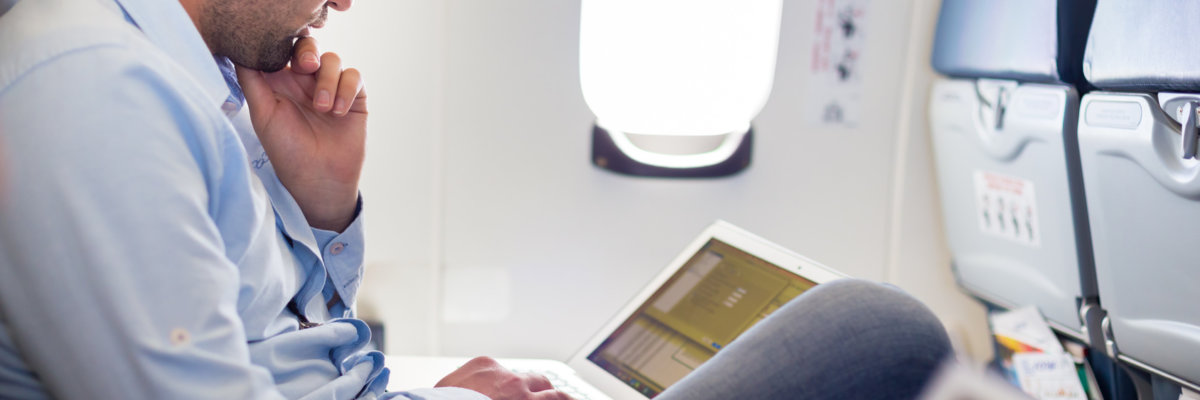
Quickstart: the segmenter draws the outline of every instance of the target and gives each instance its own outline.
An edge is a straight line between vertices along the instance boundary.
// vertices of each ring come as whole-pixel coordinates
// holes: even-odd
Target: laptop
[[[577,399],[644,399],[654,397],[709,359],[743,332],[788,301],[816,285],[843,278],[842,274],[723,221],[717,220],[694,240],[567,362],[535,359],[498,359],[501,364],[514,371],[539,373],[547,376],[556,387]],[[388,356],[387,363],[392,372],[391,391],[430,386],[468,360],[464,358]]]

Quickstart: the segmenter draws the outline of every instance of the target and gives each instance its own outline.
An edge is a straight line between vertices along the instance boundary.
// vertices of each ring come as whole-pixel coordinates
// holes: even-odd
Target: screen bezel
[[[775,265],[782,269],[819,284],[847,277],[840,273],[724,221],[718,220],[708,227],[695,239],[665,268],[635,296],[595,335],[577,352],[568,361],[568,365],[574,369],[584,380],[617,399],[645,399],[646,397],[586,358],[623,324],[669,279],[712,239],[718,240]]]

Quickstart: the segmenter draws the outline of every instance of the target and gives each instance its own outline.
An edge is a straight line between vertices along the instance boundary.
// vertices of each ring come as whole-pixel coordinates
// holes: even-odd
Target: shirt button
[[[340,242],[337,242],[332,245],[330,249],[330,253],[334,255],[338,255],[339,254],[344,250],[345,246],[345,244]]]
[[[170,341],[173,345],[179,346],[187,344],[190,340],[190,334],[187,330],[180,328],[176,328],[171,332],[169,337]]]
[[[238,113],[240,107],[238,103],[227,101],[222,104],[221,108],[227,116],[232,117]]]

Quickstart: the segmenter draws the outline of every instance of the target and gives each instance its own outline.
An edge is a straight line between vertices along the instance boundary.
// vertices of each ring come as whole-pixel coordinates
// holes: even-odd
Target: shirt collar
[[[187,13],[178,0],[114,0],[125,12],[129,20],[140,29],[153,44],[173,59],[200,84],[216,105],[224,104],[231,97],[231,91],[214,60],[213,56]]]
[[[222,106],[222,110],[231,118],[239,112],[245,102],[244,93],[237,79],[236,71],[233,63],[228,57],[213,55],[214,59],[230,93]]]

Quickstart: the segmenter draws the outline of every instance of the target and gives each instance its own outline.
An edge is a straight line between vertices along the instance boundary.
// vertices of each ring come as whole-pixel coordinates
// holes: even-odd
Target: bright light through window
[[[772,85],[777,51],[782,0],[582,0],[580,44],[581,83],[586,102],[596,116],[598,124],[609,131],[653,135],[721,135],[745,132],[766,101]]]

